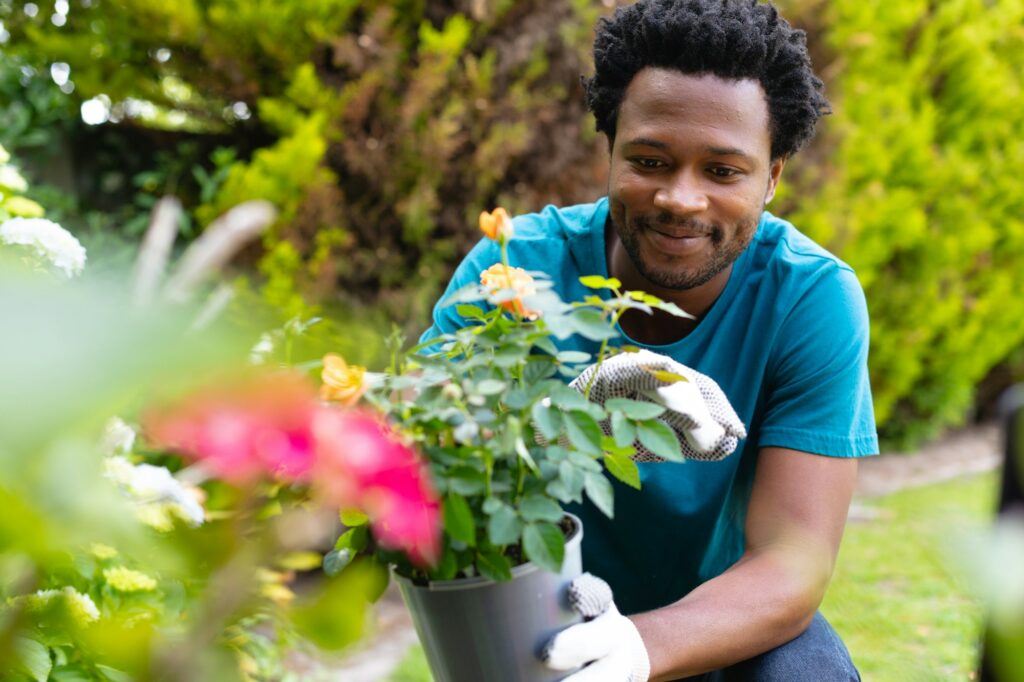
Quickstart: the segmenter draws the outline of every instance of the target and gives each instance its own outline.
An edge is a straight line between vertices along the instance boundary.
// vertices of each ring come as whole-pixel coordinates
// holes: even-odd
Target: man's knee
[[[845,646],[839,636],[819,612],[806,631],[793,640],[763,654],[723,670],[720,679],[724,682],[833,682],[859,682],[860,677]]]

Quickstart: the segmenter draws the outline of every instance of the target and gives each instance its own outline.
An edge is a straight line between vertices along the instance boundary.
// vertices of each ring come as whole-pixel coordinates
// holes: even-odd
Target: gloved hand
[[[684,458],[708,461],[721,460],[735,450],[739,439],[746,437],[746,430],[725,395],[713,379],[667,357],[644,349],[637,352],[624,352],[607,359],[598,369],[592,364],[569,385],[582,393],[596,370],[597,375],[591,388],[590,400],[602,405],[610,398],[623,398],[660,403],[668,409],[660,418],[677,433]],[[635,461],[664,461],[636,441]],[[672,375],[683,376],[685,380],[673,380]],[[606,422],[602,427],[609,433],[609,427]]]
[[[589,573],[584,573],[570,584],[568,591],[569,603],[586,621],[561,631],[550,640],[541,653],[541,658],[548,668],[561,671],[574,669],[582,665],[587,665],[582,670],[566,678],[562,682],[647,682],[650,674],[650,664],[646,648],[640,635],[632,621],[620,614],[613,601],[611,589],[605,581]]]

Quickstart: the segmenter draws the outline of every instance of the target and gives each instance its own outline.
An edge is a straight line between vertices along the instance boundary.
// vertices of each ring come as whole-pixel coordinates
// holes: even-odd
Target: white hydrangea
[[[194,527],[202,524],[205,518],[205,512],[195,495],[191,492],[165,468],[146,464],[134,465],[123,456],[113,456],[104,461],[105,476],[119,487],[136,505],[138,516],[145,523],[159,530],[170,530],[172,525],[171,516],[176,516]]]
[[[32,248],[38,256],[44,258],[70,278],[80,274],[86,262],[86,250],[76,238],[55,222],[41,218],[31,218],[15,217],[0,223],[0,244],[20,245]]]
[[[48,606],[53,599],[63,598],[70,615],[80,627],[96,621],[100,618],[100,612],[91,597],[87,594],[80,593],[69,585],[61,589],[38,590],[30,599],[29,604],[30,608],[38,609]]]
[[[26,192],[28,188],[27,182],[13,166],[7,165],[0,165],[0,186],[12,192],[20,194]]]
[[[110,419],[105,426],[100,446],[103,453],[107,455],[114,455],[125,454],[131,451],[137,434],[134,429],[119,417],[115,416]]]

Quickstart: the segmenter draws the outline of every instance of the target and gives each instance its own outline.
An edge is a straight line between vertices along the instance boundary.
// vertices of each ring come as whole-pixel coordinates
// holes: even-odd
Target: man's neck
[[[623,315],[620,322],[624,331],[634,340],[653,345],[664,345],[681,339],[693,331],[723,291],[728,281],[732,268],[731,264],[706,283],[695,288],[683,290],[661,287],[647,279],[635,266],[610,221],[606,224],[605,242],[609,275],[620,280],[626,290],[640,290],[676,305],[697,319],[680,318],[657,310],[651,316],[639,311],[631,311]]]

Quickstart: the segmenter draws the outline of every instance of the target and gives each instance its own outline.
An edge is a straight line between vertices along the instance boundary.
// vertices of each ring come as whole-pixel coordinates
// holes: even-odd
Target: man
[[[767,211],[787,160],[809,139],[828,104],[811,69],[803,35],[779,17],[773,7],[750,0],[642,0],[599,24],[594,50],[596,75],[587,82],[588,103],[611,148],[608,197],[594,203],[517,217],[509,254],[513,265],[549,273],[563,299],[579,300],[587,293],[577,278],[592,274],[617,277],[627,289],[645,290],[694,314],[694,320],[637,313],[622,317],[621,332],[634,344],[666,356],[717,381],[748,430],[736,453],[720,462],[641,463],[642,491],[616,484],[616,515],[609,521],[587,504],[572,510],[584,519],[584,568],[610,584],[615,603],[598,620],[569,628],[545,652],[549,666],[562,669],[589,663],[568,680],[726,679],[822,681],[860,679],[840,639],[817,611],[832,572],[855,482],[858,457],[878,452],[867,371],[868,321],[862,290],[850,268]],[[473,281],[498,258],[493,241],[476,246],[456,272],[449,292]],[[438,307],[427,338],[463,325],[451,307]],[[583,340],[566,347],[593,351]]]

